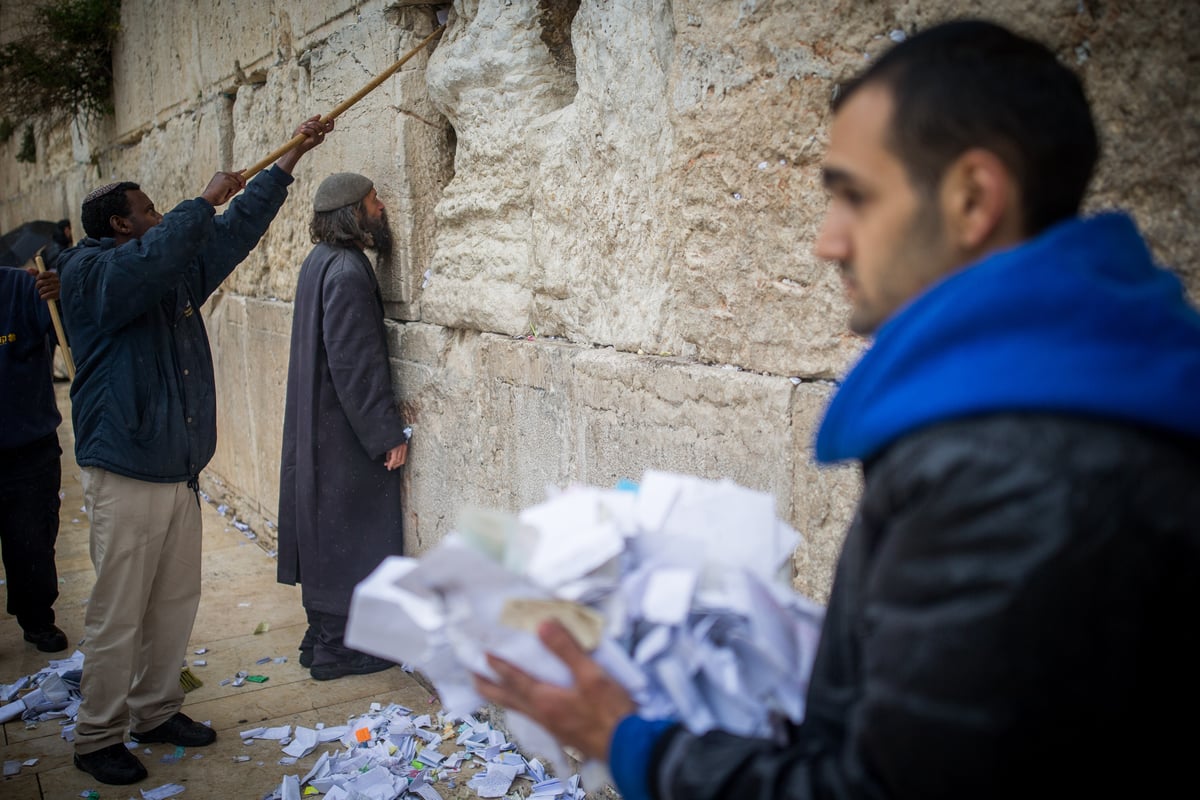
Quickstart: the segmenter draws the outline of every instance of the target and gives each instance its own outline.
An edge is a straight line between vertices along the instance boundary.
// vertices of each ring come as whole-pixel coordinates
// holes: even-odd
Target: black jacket
[[[750,740],[716,732],[697,738],[676,727],[657,741],[652,782],[660,800],[855,798],[1167,797],[1162,787],[1191,785],[1200,713],[1200,442],[1118,424],[1062,416],[1001,414],[938,424],[906,436],[866,463],[864,495],[841,556],[809,691],[806,721],[785,743]]]
[[[278,581],[302,586],[302,599],[306,609],[347,616],[354,587],[387,556],[402,554],[403,532],[401,500],[402,472],[385,470],[385,453],[405,441],[404,424],[394,396],[381,294],[373,268],[361,249],[318,244],[304,261],[297,284],[287,383],[280,476]]]

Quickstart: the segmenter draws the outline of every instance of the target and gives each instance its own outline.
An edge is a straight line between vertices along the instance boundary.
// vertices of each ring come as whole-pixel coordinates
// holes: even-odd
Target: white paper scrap
[[[488,764],[485,774],[473,776],[468,783],[469,787],[475,790],[481,798],[493,798],[504,797],[508,792],[520,768],[501,764]]]
[[[163,800],[180,794],[187,790],[185,786],[178,784],[171,783],[147,790],[141,790],[142,800]]]
[[[692,602],[692,597],[698,576],[694,570],[683,568],[661,568],[653,571],[648,579],[642,601],[642,615],[647,621],[667,625],[677,625],[682,623],[686,618]]]
[[[318,732],[313,729],[298,725],[295,729],[294,738],[283,750],[286,754],[295,758],[302,758],[312,752],[318,744]]]
[[[278,792],[282,800],[300,800],[301,796],[300,784],[297,775],[287,775],[282,780]]]
[[[416,760],[428,765],[440,765],[444,759],[444,756],[436,751],[425,748],[419,751],[416,755]]]
[[[729,482],[648,470],[638,485],[623,481],[614,491],[580,486],[548,491],[549,499],[514,516],[480,509],[461,514],[457,528],[418,559],[389,558],[355,589],[346,638],[350,646],[409,665],[432,677],[447,713],[463,720],[483,703],[474,690],[473,673],[491,675],[487,655],[503,657],[542,680],[565,685],[571,675],[540,643],[534,632],[545,617],[584,617],[595,660],[630,692],[644,717],[678,719],[694,734],[717,728],[751,736],[771,737],[781,719],[803,722],[804,698],[824,612],[818,605],[795,594],[781,572],[801,537],[777,516],[773,496]],[[528,772],[537,785],[544,782],[531,763],[522,762],[502,736],[473,719],[457,730],[456,744],[478,760],[497,760],[471,783],[502,796],[510,790],[503,767]],[[356,752],[380,748],[380,738],[403,764],[439,745],[423,727],[430,721],[393,716],[382,730],[371,727],[374,744],[362,748],[348,732],[341,741]],[[552,735],[515,712],[507,717],[512,738],[522,749],[552,759],[560,776],[570,771],[567,757]],[[605,780],[606,765],[589,761],[580,768],[590,789]],[[572,776],[563,796],[575,800],[579,776]],[[461,761],[446,759],[434,773],[442,775]],[[538,785],[534,795],[551,796],[555,788]]]
[[[318,729],[317,736],[320,743],[326,743],[341,739],[349,730],[349,726],[341,725],[343,726],[325,727]]]
[[[267,740],[280,741],[290,736],[291,732],[291,725],[282,725],[284,726],[266,727],[267,728],[260,727],[241,732],[240,736],[243,740],[249,738]]]

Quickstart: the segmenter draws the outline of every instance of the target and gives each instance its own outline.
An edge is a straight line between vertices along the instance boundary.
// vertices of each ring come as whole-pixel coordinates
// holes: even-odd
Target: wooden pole
[[[376,88],[444,31],[445,25],[440,25],[420,43],[358,91],[322,117],[321,122],[326,123],[336,118]],[[285,144],[252,166],[242,172],[243,177],[248,180],[262,170],[268,167],[281,157],[304,141],[306,137],[302,134],[298,134]]]
[[[52,320],[60,346],[62,350],[69,380],[73,381],[75,374],[75,366],[69,348],[60,316],[58,311],[57,304],[53,299],[47,301]],[[43,274],[46,270],[40,251],[35,257],[35,261],[38,272]]]

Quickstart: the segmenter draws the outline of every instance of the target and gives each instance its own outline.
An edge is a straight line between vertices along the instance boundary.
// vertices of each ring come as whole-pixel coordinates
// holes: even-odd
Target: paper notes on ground
[[[418,559],[396,557],[384,561],[354,592],[346,636],[348,646],[415,667],[433,681],[449,714],[470,715],[483,703],[473,688],[472,673],[491,675],[486,656],[494,653],[542,680],[567,685],[570,671],[542,646],[535,633],[542,620],[558,619],[633,696],[643,717],[677,719],[694,734],[717,728],[748,736],[770,736],[781,718],[799,722],[824,610],[792,591],[781,575],[801,537],[776,515],[772,496],[731,483],[651,471],[636,485],[623,482],[619,489],[573,486],[514,516],[482,509],[465,509],[450,535]],[[552,758],[560,769],[567,761],[551,736],[531,721],[512,712],[507,717],[510,732],[523,749]],[[503,793],[505,770],[490,771],[474,778],[471,785]]]

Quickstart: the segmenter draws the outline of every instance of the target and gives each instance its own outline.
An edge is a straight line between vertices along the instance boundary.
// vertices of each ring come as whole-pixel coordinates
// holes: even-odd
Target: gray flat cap
[[[315,212],[327,212],[358,203],[373,189],[373,181],[359,174],[347,172],[333,174],[324,179],[318,188],[314,197],[313,208]]]

